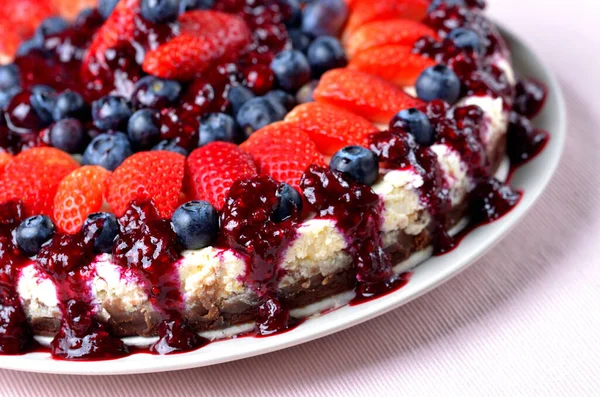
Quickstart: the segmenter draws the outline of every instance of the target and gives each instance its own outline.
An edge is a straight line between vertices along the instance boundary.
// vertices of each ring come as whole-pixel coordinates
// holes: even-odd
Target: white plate
[[[364,322],[396,308],[428,292],[460,272],[499,241],[524,215],[539,197],[549,182],[558,165],[566,136],[566,108],[560,87],[551,72],[545,68],[535,54],[513,35],[503,31],[512,48],[515,67],[520,76],[535,76],[549,87],[549,97],[543,112],[536,120],[536,126],[550,131],[551,139],[544,151],[532,161],[524,166],[514,175],[512,186],[525,191],[524,197],[516,208],[497,222],[477,229],[464,238],[459,247],[449,254],[429,259],[417,267],[409,283],[402,289],[373,301],[356,306],[345,306],[329,313],[308,320],[295,329],[283,334],[264,338],[249,337],[219,341],[193,352],[168,356],[156,356],[145,354],[135,354],[122,359],[96,362],[73,362],[52,360],[48,353],[32,353],[20,356],[0,356],[0,368],[46,373],[99,375],[145,373],[176,370],[211,365],[258,355],[293,346],[325,336]]]

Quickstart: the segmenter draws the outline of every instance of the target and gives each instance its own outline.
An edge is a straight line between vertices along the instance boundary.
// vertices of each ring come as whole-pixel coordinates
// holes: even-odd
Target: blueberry
[[[179,0],[141,0],[141,14],[144,19],[153,23],[163,23],[174,22],[177,18],[179,11]]]
[[[243,105],[245,103],[249,100],[255,97],[254,93],[246,87],[242,86],[234,86],[229,89],[228,95],[228,99],[230,103],[231,107],[232,114],[235,116]]]
[[[313,94],[319,82],[318,79],[310,82],[305,85],[297,92],[296,97],[297,103],[301,104],[310,102],[314,102]]]
[[[164,108],[175,102],[179,98],[182,89],[180,83],[176,81],[160,79],[153,76],[145,76],[136,83],[132,96],[132,100],[135,107],[141,107]]]
[[[289,40],[293,49],[306,53],[309,47],[312,42],[312,38],[309,34],[305,33],[297,29],[289,30],[288,34]]]
[[[236,120],[247,138],[255,131],[277,121],[283,120],[286,114],[286,110],[283,106],[278,104],[263,97],[256,97],[245,103],[236,115]]]
[[[443,4],[445,4],[449,6],[465,6],[465,0],[433,0],[429,9],[429,13],[430,12],[439,7]]]
[[[44,44],[44,40],[42,36],[38,35],[34,35],[33,37],[20,43],[19,47],[18,47],[16,55],[20,57],[25,56],[34,51],[39,51],[43,53],[45,52]]]
[[[326,35],[333,36],[338,36],[344,25],[348,16],[348,8],[344,0],[320,0],[311,2],[307,4],[304,10],[302,24],[302,30],[307,33],[317,36],[322,36]]]
[[[229,115],[222,113],[212,113],[205,116],[200,120],[199,133],[199,146],[203,146],[211,142],[220,141],[235,143],[241,142],[242,134],[235,120]]]
[[[184,248],[189,249],[199,249],[204,248],[210,245],[216,240],[219,229],[219,219],[217,211],[210,203],[203,201],[191,201],[184,204],[177,209],[172,216],[172,222],[173,228]]]
[[[179,141],[178,139],[168,139],[160,142],[151,149],[154,151],[160,150],[164,151],[168,151],[181,154],[187,157],[190,153],[185,149],[178,145]]]
[[[59,34],[69,28],[69,24],[64,18],[57,16],[49,17],[42,21],[36,30],[36,34],[44,38],[54,35]]]
[[[81,150],[84,140],[85,135],[83,126],[79,120],[70,118],[57,121],[51,128],[49,132],[50,144],[56,148],[71,154],[77,153]]]
[[[30,99],[31,105],[38,116],[44,123],[49,124],[53,121],[52,114],[53,108],[55,107],[56,101],[58,95],[53,88],[43,85],[37,85],[31,88],[32,93]]]
[[[129,119],[127,130],[129,139],[136,149],[148,149],[159,142],[161,133],[157,114],[155,110],[151,109],[142,109],[135,112]]]
[[[114,241],[119,233],[119,224],[115,214],[104,212],[99,212],[97,213],[90,214],[84,222],[83,229],[87,231],[95,236],[94,243],[94,251],[101,253],[111,253],[112,251]]]
[[[98,1],[98,5],[97,7],[99,12],[104,19],[106,19],[111,15],[119,0],[100,0]]]
[[[416,89],[418,97],[425,101],[432,101],[436,99],[440,99],[452,104],[460,97],[461,83],[458,77],[451,69],[444,65],[439,64],[425,70],[419,77],[416,83]]]
[[[188,11],[204,9],[205,10],[210,9],[214,6],[215,0],[180,0],[179,9],[179,13],[184,13]]]
[[[281,90],[274,90],[269,92],[265,96],[265,98],[272,102],[282,105],[288,112],[292,110],[297,104],[296,99],[293,95]]]
[[[377,180],[379,175],[379,166],[377,157],[372,151],[360,146],[349,146],[342,149],[335,154],[331,160],[330,164],[330,168],[341,172],[347,175],[359,183],[370,186],[374,184]]]
[[[87,109],[86,103],[81,95],[75,91],[66,90],[58,95],[52,113],[54,121],[58,121],[62,119],[71,117],[80,119],[84,116]]]
[[[462,28],[455,28],[449,33],[448,37],[454,44],[457,48],[472,50],[480,55],[484,49],[482,41],[478,33],[470,29]]]
[[[77,15],[74,22],[74,26],[82,28],[86,26],[87,24],[88,19],[94,16],[96,10],[93,8],[83,8]]]
[[[415,108],[411,108],[400,111],[392,121],[392,127],[402,128],[403,129],[412,135],[417,143],[423,146],[430,146],[435,142],[434,130],[426,114]]]
[[[21,92],[21,90],[20,86],[16,86],[5,90],[0,90],[0,108],[3,109],[7,108],[13,98],[14,97]]]
[[[118,166],[122,164],[125,159],[133,154],[130,142],[124,133],[119,132],[112,134],[105,133],[95,137],[87,147],[83,154],[82,165],[99,165],[110,171],[114,171]]]
[[[279,84],[279,86],[286,90],[295,92],[305,84],[310,81],[311,75],[310,65],[304,54],[296,50],[285,50],[275,56],[271,63],[271,69],[274,73]]]
[[[111,129],[115,130],[126,125],[127,121],[132,116],[132,111],[128,102],[125,98],[113,95],[109,95],[92,102],[92,116],[94,125],[98,128],[105,131]]]
[[[345,52],[339,40],[331,36],[320,36],[310,46],[308,50],[308,60],[313,72],[314,76],[318,77],[329,70],[346,66],[347,60]]]
[[[271,218],[274,222],[278,223],[287,220],[295,214],[299,214],[302,212],[303,204],[302,198],[299,192],[288,184],[282,183],[277,190],[276,195],[278,201]]]
[[[51,239],[55,232],[55,229],[51,219],[47,216],[43,215],[38,215],[27,218],[20,224],[16,230],[15,237],[17,243],[19,247],[26,255],[31,256],[37,254],[44,243]]]
[[[302,12],[301,5],[299,0],[282,0],[282,3],[287,7],[289,12],[285,21],[284,22],[287,28],[295,27],[299,27],[302,22]]]
[[[4,91],[16,87],[20,87],[20,74],[18,66],[14,64],[8,64],[6,65],[0,65],[0,91]]]

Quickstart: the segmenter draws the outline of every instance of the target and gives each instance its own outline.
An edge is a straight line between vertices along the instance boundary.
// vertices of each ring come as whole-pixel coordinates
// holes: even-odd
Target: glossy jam
[[[169,221],[161,218],[151,202],[133,202],[120,219],[121,231],[113,247],[113,258],[123,267],[134,271],[139,277],[154,308],[162,316],[163,320],[158,329],[159,340],[149,350],[158,354],[165,354],[194,349],[207,342],[199,337],[183,319],[184,302],[180,287],[180,281],[177,269],[177,262],[180,258],[181,248]]]
[[[14,241],[12,233],[24,218],[23,208],[17,203],[12,202],[0,205],[0,355],[13,355],[22,353],[34,345],[32,331],[25,316],[16,287],[20,269],[27,263],[27,259],[20,251]]]
[[[237,181],[231,188],[221,214],[222,236],[222,244],[244,254],[247,263],[246,282],[256,293],[261,301],[258,311],[258,320],[259,330],[262,335],[283,331],[288,328],[289,314],[289,309],[280,302],[277,296],[277,287],[279,279],[282,275],[279,265],[287,248],[296,236],[296,228],[301,216],[294,210],[290,217],[282,222],[275,222],[272,218],[278,201],[276,194],[279,184],[266,176],[261,176],[245,181]]]

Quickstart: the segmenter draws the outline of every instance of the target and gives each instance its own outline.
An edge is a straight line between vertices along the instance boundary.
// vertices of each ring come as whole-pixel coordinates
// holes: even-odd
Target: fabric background
[[[489,14],[524,38],[558,75],[565,92],[569,108],[569,138],[561,165],[548,190],[530,214],[500,245],[459,276],[418,300],[372,321],[326,338],[275,353],[207,368],[162,374],[118,377],[67,377],[0,371],[0,396],[86,396],[244,396],[444,396],[600,396],[600,271],[598,251],[600,240],[599,164],[600,160],[600,60],[600,10],[597,0],[490,0]]]

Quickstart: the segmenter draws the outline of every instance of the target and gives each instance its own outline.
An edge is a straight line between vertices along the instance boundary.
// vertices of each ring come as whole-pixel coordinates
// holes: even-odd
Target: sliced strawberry
[[[313,95],[317,102],[328,103],[348,110],[373,122],[387,124],[396,113],[403,109],[425,106],[423,102],[406,94],[401,88],[376,76],[355,70],[343,69],[334,69],[323,75]]]
[[[83,224],[89,214],[100,211],[102,207],[104,194],[106,189],[107,181],[112,172],[98,166],[84,166],[75,170],[65,177],[60,184],[54,199],[54,219],[56,224],[61,231],[72,234],[77,232]]]
[[[436,38],[437,35],[435,31],[422,23],[405,19],[394,19],[385,21],[378,21],[367,24],[359,28],[346,39],[345,46],[346,50],[350,57],[362,51],[387,45],[404,45],[411,46],[420,38],[424,36],[430,36]]]
[[[14,157],[10,154],[5,152],[0,152],[0,179],[1,179],[5,169],[8,164],[12,159]]]
[[[253,159],[249,154],[245,153],[236,145],[224,142],[214,142],[195,150],[191,153],[186,162],[186,190],[189,197],[195,200],[205,200],[210,202],[219,210],[223,205],[229,190],[235,181],[250,178],[257,175],[257,169]]]
[[[418,21],[425,19],[430,2],[429,0],[380,0],[376,1],[370,0],[355,0],[352,5],[352,10],[346,26],[345,35],[350,34],[362,26],[370,22],[394,19],[408,19]]]
[[[39,24],[46,18],[56,14],[57,10],[52,3],[46,0],[20,0],[14,1],[5,0],[0,3],[0,20],[5,24],[2,26],[11,27],[7,31],[15,32],[22,40],[29,39],[34,33]],[[2,40],[4,40],[5,31],[2,29]]]
[[[27,215],[34,215],[41,214],[52,216],[53,212],[53,200],[59,185],[63,178],[80,165],[68,154],[54,148],[46,147],[28,149],[14,157],[6,166],[0,181],[0,204],[13,200],[22,201]]]
[[[310,102],[296,107],[295,109],[286,116],[285,120],[301,128],[315,143],[319,152],[330,157],[343,147],[351,145],[356,145],[369,146],[368,137],[377,130],[369,120],[341,108],[324,103]]]
[[[435,62],[430,58],[412,52],[412,47],[399,45],[388,45],[363,51],[354,56],[351,60],[348,68],[357,70],[377,76],[401,86],[414,86],[420,74],[429,67],[435,65]]]
[[[105,54],[108,49],[116,47],[119,42],[124,41],[129,41],[134,39],[136,28],[136,17],[140,11],[140,0],[120,0],[112,13],[96,34],[83,61],[83,70],[84,75],[89,74],[90,64],[97,62],[104,65],[105,59]]]
[[[185,157],[181,154],[164,151],[152,151],[148,152],[139,152],[128,158],[115,170],[109,180],[106,198],[111,207],[118,216],[122,216],[131,201],[138,200],[152,200],[156,209],[162,217],[169,218],[178,206],[183,184]]]
[[[220,61],[235,60],[252,39],[250,30],[243,19],[236,16],[215,11],[200,11],[187,12],[179,17],[181,34],[173,39],[147,54],[143,64],[143,68],[145,72],[162,78],[184,80],[190,80],[195,76],[201,74]]]
[[[96,6],[98,2],[97,0],[53,0],[52,2],[57,9],[59,14],[64,17],[70,19],[74,19],[80,11],[86,8],[92,8]]]
[[[323,156],[318,152],[316,144],[311,140],[307,133],[293,123],[279,122],[267,126],[253,133],[247,141],[242,144],[240,148],[253,156],[261,173],[266,174],[279,181],[287,183],[294,187],[298,187],[302,175],[308,166],[312,164],[324,164]]]

